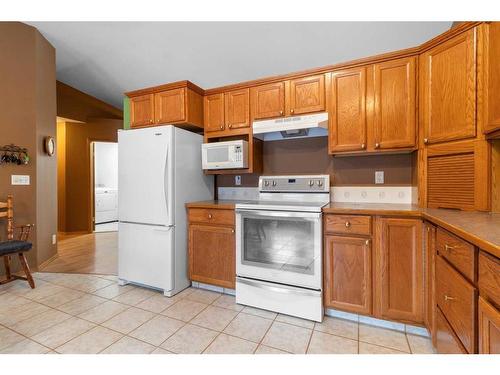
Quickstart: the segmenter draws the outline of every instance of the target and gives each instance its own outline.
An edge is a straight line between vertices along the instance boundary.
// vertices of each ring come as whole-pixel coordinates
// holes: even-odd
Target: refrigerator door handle
[[[169,210],[168,197],[168,191],[167,184],[170,182],[167,179],[168,161],[169,147],[167,143],[167,147],[165,160],[164,169],[163,174],[164,172],[163,187],[163,192],[165,201],[165,205],[167,218],[170,218]]]

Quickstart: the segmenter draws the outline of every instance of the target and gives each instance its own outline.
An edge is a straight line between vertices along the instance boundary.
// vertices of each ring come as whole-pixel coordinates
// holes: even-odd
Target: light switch
[[[384,171],[376,171],[375,174],[375,184],[384,184]]]
[[[30,185],[30,176],[28,175],[11,175],[11,184],[14,185]]]
[[[235,184],[236,186],[240,186],[241,184],[241,177],[240,175],[236,175],[235,178]]]

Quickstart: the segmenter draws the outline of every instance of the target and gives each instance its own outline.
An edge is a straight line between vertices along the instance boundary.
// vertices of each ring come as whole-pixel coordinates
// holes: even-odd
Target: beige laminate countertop
[[[470,242],[483,250],[488,252],[495,256],[500,258],[500,213],[473,212],[444,209],[421,208],[415,205],[407,204],[352,203],[331,202],[322,208],[324,213],[339,214],[358,214],[392,216],[408,216],[421,217],[441,227]],[[185,207],[192,208],[233,209],[237,203],[242,203],[248,201],[228,200],[213,200],[209,201],[187,203]]]

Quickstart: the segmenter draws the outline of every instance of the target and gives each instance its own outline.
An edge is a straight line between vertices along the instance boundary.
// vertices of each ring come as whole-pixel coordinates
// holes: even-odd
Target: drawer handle
[[[447,295],[444,295],[444,300],[447,301],[452,301],[456,299],[455,297],[451,297]]]
[[[455,246],[451,246],[447,244],[445,244],[445,250],[450,251],[454,250],[455,248]]]
[[[348,228],[351,226],[351,223],[348,221],[345,222],[345,227]]]
[[[212,219],[212,214],[208,214],[208,218],[211,219]]]

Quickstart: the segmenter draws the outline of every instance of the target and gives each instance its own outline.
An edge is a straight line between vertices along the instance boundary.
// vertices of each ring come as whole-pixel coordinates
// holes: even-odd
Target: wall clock
[[[44,138],[44,150],[45,152],[48,156],[52,156],[54,154],[55,150],[55,141],[53,137],[49,136],[48,136]]]

